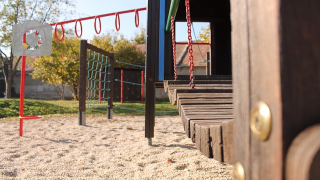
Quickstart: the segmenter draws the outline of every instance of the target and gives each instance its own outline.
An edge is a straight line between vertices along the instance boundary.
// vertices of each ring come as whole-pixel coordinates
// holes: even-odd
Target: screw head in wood
[[[234,165],[233,178],[235,180],[245,180],[245,174],[244,169],[241,163],[239,162],[238,162]]]
[[[270,110],[266,103],[260,101],[253,107],[251,111],[250,122],[251,130],[254,136],[261,140],[262,141],[264,141],[268,139],[271,129],[271,115]]]

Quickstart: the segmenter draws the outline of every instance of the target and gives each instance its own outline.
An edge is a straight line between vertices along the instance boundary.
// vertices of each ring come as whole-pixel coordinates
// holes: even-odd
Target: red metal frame
[[[121,104],[123,104],[123,70],[121,70]]]
[[[141,102],[143,105],[143,93],[144,87],[143,89],[144,81],[144,71],[141,71]]]
[[[82,24],[80,20],[76,20],[75,25],[75,33],[78,38],[80,38],[82,35]],[[78,35],[77,30],[77,25],[78,21],[80,24],[80,33],[81,31],[80,35]]]
[[[100,18],[103,17],[111,16],[115,15],[115,25],[117,30],[119,31],[120,29],[120,20],[119,15],[122,14],[130,13],[134,12],[135,14],[135,24],[137,28],[139,25],[139,11],[143,11],[147,9],[146,6],[145,8],[141,8],[129,10],[104,14],[96,16],[92,16],[83,18],[70,20],[66,21],[59,22],[50,24],[51,26],[55,26],[55,30],[56,28],[57,30],[57,25],[61,25],[61,26],[63,30],[63,34],[61,39],[58,38],[56,34],[56,30],[55,31],[55,35],[56,39],[60,41],[63,40],[64,36],[64,30],[62,25],[79,21],[89,20],[91,19],[95,19],[94,27],[97,34],[99,34],[101,32],[101,23]],[[99,19],[100,29],[99,33],[98,32],[96,28],[96,21],[97,17]]]
[[[102,84],[101,79],[101,69],[99,69],[99,104],[101,104],[101,98],[102,94],[101,85],[102,87],[101,82]]]
[[[25,70],[26,56],[22,56],[22,60],[21,75],[20,92],[20,103],[19,122],[19,136],[22,136],[23,134],[23,120],[26,119],[36,119],[43,118],[40,116],[32,116],[34,115],[28,116],[24,116],[24,100],[25,82]],[[24,33],[23,38],[23,43],[26,43],[26,33]],[[24,47],[23,49],[23,55],[27,54],[26,53],[26,49]]]

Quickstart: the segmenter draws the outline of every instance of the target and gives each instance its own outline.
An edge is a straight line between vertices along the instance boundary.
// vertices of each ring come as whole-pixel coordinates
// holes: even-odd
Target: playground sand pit
[[[155,136],[153,139],[153,146],[148,146],[144,134],[144,116],[115,116],[112,121],[101,116],[87,117],[87,126],[79,126],[77,117],[67,116],[69,117],[48,117],[38,120],[24,120],[24,137],[18,137],[18,132],[19,124],[18,120],[0,120],[0,179],[138,179],[232,179],[232,172],[233,168],[231,165],[220,163],[212,159],[207,158],[199,152],[189,138],[185,135],[181,124],[180,117],[176,116],[168,116],[156,117]]]

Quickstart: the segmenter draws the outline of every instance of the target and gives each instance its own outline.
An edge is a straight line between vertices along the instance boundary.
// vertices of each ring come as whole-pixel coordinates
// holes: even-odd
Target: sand
[[[208,158],[202,155],[191,141],[184,133],[179,116],[168,116],[156,117],[155,136],[153,139],[153,146],[148,146],[144,134],[144,116],[114,116],[113,120],[108,120],[103,116],[87,117],[87,126],[79,126],[77,116],[69,116],[67,117],[48,117],[38,120],[24,120],[24,137],[18,137],[18,131],[19,125],[18,120],[0,120],[0,179],[138,179],[232,179],[232,173],[233,167]]]

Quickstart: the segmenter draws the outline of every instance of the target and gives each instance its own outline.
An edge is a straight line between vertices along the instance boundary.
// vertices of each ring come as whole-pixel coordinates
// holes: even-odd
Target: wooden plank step
[[[232,80],[194,80],[195,84],[232,84]],[[185,84],[189,84],[190,82],[190,80],[165,80],[167,85]]]
[[[179,93],[178,95],[177,93],[177,97],[176,104],[178,105],[180,100],[183,99],[191,99],[189,100],[196,99],[203,99],[201,98],[210,99],[232,99],[233,97],[232,93]]]
[[[217,161],[233,164],[233,120],[212,121],[210,120],[205,121],[201,120],[192,120],[191,122],[192,138],[191,138],[196,145],[197,149],[199,149],[201,153],[207,157],[216,159]]]
[[[177,94],[182,93],[191,93],[189,94],[194,93],[232,93],[232,88],[208,88],[206,89],[175,89],[174,92],[173,96],[175,103],[177,100]]]
[[[209,109],[207,110],[216,109],[233,109],[233,104],[199,104],[197,105],[181,105],[179,109],[179,113],[181,116],[182,109],[185,110],[203,109]]]
[[[193,100],[185,99],[181,99],[179,102],[178,106],[177,104],[178,109],[180,109],[182,105],[198,105],[203,104],[201,105],[206,104],[210,105],[217,104],[231,104],[233,103],[233,99],[191,99]]]
[[[195,115],[181,116],[181,119],[183,123],[185,132],[186,134],[189,138],[191,137],[190,130],[190,121],[193,120],[231,120],[233,119],[233,115],[232,114],[230,115]]]

